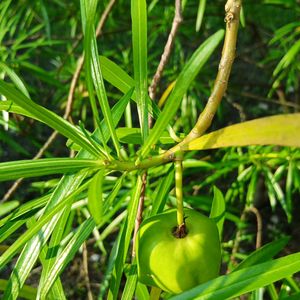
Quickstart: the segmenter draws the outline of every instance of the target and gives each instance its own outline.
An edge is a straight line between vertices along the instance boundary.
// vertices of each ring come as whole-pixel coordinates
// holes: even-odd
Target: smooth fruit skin
[[[173,209],[146,219],[142,224],[137,234],[136,253],[139,280],[146,285],[157,286],[163,290],[173,294],[177,294],[194,287],[218,276],[221,260],[221,251],[218,230],[214,222],[207,217],[194,210],[188,209],[184,209],[185,221],[188,233],[184,238],[176,238],[172,233],[177,225],[176,210]]]

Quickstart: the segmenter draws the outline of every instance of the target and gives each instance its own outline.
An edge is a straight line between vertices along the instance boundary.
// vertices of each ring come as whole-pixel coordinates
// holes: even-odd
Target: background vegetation
[[[265,146],[223,148],[219,150],[191,151],[186,154],[184,164],[184,203],[209,215],[215,186],[221,190],[226,203],[226,213],[222,241],[223,257],[222,274],[230,272],[251,253],[267,243],[277,241],[272,247],[274,251],[268,259],[280,253],[279,257],[299,251],[299,233],[300,151],[293,147]],[[21,292],[25,298],[35,297],[36,287],[42,295],[50,290],[49,298],[73,299],[104,298],[107,293],[113,298],[135,294],[140,299],[147,299],[147,288],[139,283],[135,290],[128,284],[131,272],[130,255],[119,250],[130,241],[131,232],[123,236],[127,225],[133,226],[134,219],[129,219],[132,200],[139,197],[137,186],[142,185],[141,179],[130,173],[106,173],[102,190],[104,201],[103,214],[96,230],[87,207],[87,189],[92,173],[89,169],[82,183],[72,187],[72,199],[63,217],[58,220],[51,216],[57,224],[51,239],[40,248],[38,263],[30,262],[27,271],[18,257],[19,246],[1,270],[0,288],[3,292],[10,283],[13,289],[5,297],[17,298],[19,274],[26,285]],[[0,4],[0,77],[40,105],[62,116],[80,129],[80,133],[91,141],[90,135],[106,115],[101,110],[98,121],[91,108],[88,83],[93,83],[88,67],[84,66],[79,69],[81,56],[84,50],[87,56],[92,39],[88,40],[82,21],[85,1],[17,1],[3,0]],[[299,112],[300,104],[300,82],[299,78],[300,60],[300,6],[297,0],[257,0],[244,2],[235,61],[226,94],[209,131],[260,117]],[[4,253],[15,242],[20,241],[40,217],[53,192],[68,194],[60,184],[61,176],[45,172],[36,175],[46,175],[16,183],[17,175],[1,183],[0,226],[0,252]],[[59,134],[54,136],[51,128],[22,114],[8,113],[2,102],[0,121],[0,152],[1,162],[31,159],[36,155],[43,158],[74,157],[79,147]],[[157,87],[155,101],[161,106],[165,92],[175,80],[199,45],[224,26],[224,1],[182,1],[183,22],[179,26],[170,58],[164,69],[163,76]],[[134,62],[130,8],[130,0],[99,1],[93,20],[96,28],[102,16],[103,26],[98,33],[97,43],[99,54],[113,61],[130,76],[134,77]],[[188,134],[204,107],[210,94],[218,68],[222,42],[218,46],[184,95],[172,126],[178,136]],[[174,1],[147,1],[148,27],[148,86],[154,75],[170,31],[174,16]],[[169,164],[149,170],[145,193],[145,214],[162,211],[163,207],[175,207],[173,167]],[[106,74],[110,69],[100,57],[100,65],[106,66],[107,72],[103,71],[108,101],[111,108],[122,100],[125,112],[121,111],[119,127],[139,127],[135,102],[125,108],[132,92],[124,93]],[[262,288],[263,284],[250,293],[243,295],[244,299],[299,299],[299,277],[288,275],[281,281]],[[128,158],[135,159],[141,138],[140,133],[117,129],[121,152],[127,151]],[[23,249],[22,254],[31,253],[34,243]],[[52,269],[57,257],[62,261],[57,270]],[[85,22],[91,22],[92,13],[87,9]],[[52,246],[57,248],[50,258],[46,255]],[[55,282],[54,288],[46,285],[49,278]],[[84,169],[73,178],[73,182],[83,175]],[[112,112],[117,119],[120,108]],[[110,8],[104,21],[103,11]],[[108,147],[113,148],[115,142],[109,141]],[[167,149],[169,145],[161,145],[161,149]],[[9,174],[3,172],[1,180]],[[266,256],[255,263],[267,260]]]

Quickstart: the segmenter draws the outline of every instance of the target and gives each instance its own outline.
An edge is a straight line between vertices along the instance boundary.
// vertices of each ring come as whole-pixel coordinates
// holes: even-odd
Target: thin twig
[[[146,189],[147,179],[147,171],[145,171],[142,176],[142,184],[140,196],[137,213],[135,222],[135,226],[134,230],[133,239],[132,258],[134,258],[136,254],[135,250],[136,240],[137,233],[139,228],[142,221],[142,216],[144,208],[145,193]]]
[[[155,74],[152,80],[151,84],[149,88],[149,95],[152,100],[155,100],[157,89],[157,87],[160,81],[165,67],[169,59],[173,46],[175,39],[176,34],[180,25],[182,21],[181,6],[181,0],[175,0],[175,13],[172,24],[171,30],[169,34],[167,42],[165,46],[164,51],[163,53]]]
[[[87,290],[87,299],[89,300],[93,300],[93,295],[91,290],[91,286],[89,278],[88,265],[88,254],[87,250],[86,243],[85,241],[83,244],[83,249],[82,253],[83,259],[83,274],[85,283]]]
[[[83,67],[84,63],[84,55],[82,54],[77,61],[77,66],[72,78],[68,95],[67,102],[64,113],[63,118],[65,119],[69,119],[72,121],[71,117],[72,107],[74,99],[75,89],[79,79],[80,73]],[[96,37],[98,37],[102,34],[102,30],[109,15],[116,1],[117,0],[111,0],[106,7],[106,8],[102,14],[96,29]],[[55,140],[59,132],[54,131],[50,136],[42,147],[38,152],[33,158],[33,160],[39,159]],[[1,200],[0,203],[7,201],[16,191],[23,181],[23,178],[21,178],[15,181]]]
[[[169,59],[173,46],[176,34],[178,30],[179,26],[182,21],[181,8],[181,0],[175,0],[175,13],[172,24],[171,30],[168,37],[162,56],[154,76],[148,90],[150,98],[154,101],[156,96],[157,87],[160,81],[165,67]],[[141,193],[139,201],[137,214],[136,218],[133,238],[133,242],[132,257],[135,257],[135,246],[136,236],[139,228],[142,221],[142,217],[144,206],[145,193],[147,180],[147,171],[144,171],[142,179],[142,186]],[[153,120],[149,115],[148,124],[151,129]]]
[[[260,213],[256,207],[247,207],[243,212],[241,216],[241,221],[245,221],[247,213],[251,212],[255,215],[256,219],[257,228],[256,235],[256,249],[260,248],[262,245],[262,226],[263,226],[262,222],[262,218]],[[238,251],[239,246],[240,242],[240,238],[242,233],[242,230],[238,230],[233,247],[232,252],[230,259],[233,265],[237,265],[235,258],[235,256]]]

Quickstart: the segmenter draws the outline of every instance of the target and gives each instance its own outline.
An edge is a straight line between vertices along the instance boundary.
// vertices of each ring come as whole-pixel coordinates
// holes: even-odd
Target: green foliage
[[[1,198],[8,191],[13,180],[27,178],[17,191],[0,202],[0,299],[15,299],[21,297],[27,299],[86,299],[88,291],[100,299],[148,299],[158,293],[137,281],[136,261],[132,256],[132,242],[141,193],[145,196],[143,218],[148,218],[176,206],[174,183],[173,147],[186,136],[195,124],[209,97],[219,61],[224,33],[223,13],[225,1],[182,1],[183,22],[179,27],[171,54],[157,88],[157,99],[150,99],[148,89],[164,49],[174,15],[174,3],[152,0],[117,1],[109,12],[100,36],[96,36],[97,24],[110,1],[83,0],[79,2],[2,0],[0,4],[0,166]],[[253,3],[244,2],[236,61],[225,97],[219,108],[210,132],[183,145],[180,149],[185,151],[183,163],[183,183],[184,205],[204,212],[216,222],[223,242],[223,264],[230,272],[180,295],[160,294],[161,299],[224,299],[247,294],[248,299],[299,299],[299,276],[293,275],[300,271],[299,256],[300,251],[295,230],[299,224],[297,219],[300,188],[299,86],[299,4],[293,0],[260,0]],[[263,216],[263,247],[254,250],[253,220],[242,212],[256,206]],[[43,145],[54,130],[59,134],[56,140],[45,150]],[[72,78],[83,58],[84,64],[73,87]],[[153,129],[148,126],[149,115],[153,118]],[[82,271],[89,275],[90,284],[82,275]],[[43,153],[39,159],[32,159],[39,152]],[[83,261],[88,261],[88,269]],[[283,257],[274,258],[281,253]]]

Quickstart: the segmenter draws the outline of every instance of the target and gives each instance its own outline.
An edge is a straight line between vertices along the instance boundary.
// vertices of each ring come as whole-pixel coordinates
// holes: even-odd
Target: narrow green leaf
[[[196,26],[196,32],[199,32],[202,24],[204,14],[206,6],[206,0],[199,0],[199,4],[197,13]]]
[[[41,273],[38,289],[38,300],[40,297],[41,288],[48,279],[50,270],[55,263],[58,254],[61,249],[61,240],[63,239],[66,226],[67,222],[68,222],[72,205],[72,202],[69,202],[64,208],[63,212],[57,222],[50,239],[49,244],[44,245],[39,257],[41,261],[42,265],[42,275]],[[58,278],[55,282],[50,291],[49,296],[55,294],[57,295],[53,299],[61,299],[57,294],[63,294],[62,299],[64,299],[64,293],[62,288],[60,279]]]
[[[152,195],[152,209],[149,216],[152,216],[157,214],[158,213],[162,212],[168,197],[168,194],[170,191],[172,184],[174,184],[174,168],[170,168],[167,174],[162,178],[161,178],[157,187]]]
[[[91,218],[81,224],[72,238],[67,245],[60,254],[57,259],[55,263],[49,273],[47,280],[41,289],[41,299],[45,299],[51,287],[59,275],[64,269],[70,261],[74,256],[77,251],[82,244],[92,232],[95,226],[95,221]]]
[[[28,117],[41,121],[41,120],[37,118],[21,107],[15,104],[11,101],[7,101],[7,100],[5,101],[0,101],[0,111],[5,111],[9,112],[23,115],[27,117]]]
[[[19,178],[24,178],[54,174],[58,174],[73,173],[82,169],[87,168],[100,168],[104,166],[102,161],[88,159],[68,158],[44,158],[46,159],[32,160],[25,160],[15,161],[0,163],[0,181],[4,181]]]
[[[116,103],[112,109],[112,113],[113,121],[115,127],[117,126],[122,116],[123,115],[127,105],[133,92],[133,88],[132,88]],[[95,131],[91,138],[95,139],[96,140],[101,139],[105,143],[107,143],[109,139],[110,135],[108,127],[106,124],[105,120],[103,120],[100,125],[101,129],[99,128]],[[67,141],[67,146],[73,148],[77,149],[75,150],[77,151],[81,149],[77,144],[75,144],[70,140]]]
[[[16,240],[0,257],[0,270],[6,265],[10,258],[14,256],[21,247],[38,232],[43,226],[49,222],[48,226],[47,231],[45,229],[44,236],[44,240],[36,239],[36,235],[33,242],[28,243],[28,248],[33,247],[33,250],[40,242],[43,246],[49,237],[51,232],[49,228],[51,224],[52,230],[57,222],[58,216],[60,216],[63,211],[64,207],[73,201],[75,196],[87,188],[89,181],[84,184],[66,197],[62,200],[54,207],[48,206],[48,210],[46,209],[46,213],[31,227]],[[62,194],[62,198],[66,194],[66,190],[63,194],[61,190],[63,187],[58,185],[58,189]],[[78,179],[73,182],[73,185],[77,185],[80,178],[79,176]],[[23,252],[29,250],[25,250],[26,246],[23,250]],[[53,216],[58,215],[55,217]]]
[[[214,186],[213,189],[214,194],[210,215],[209,217],[215,222],[218,228],[220,239],[221,240],[222,238],[223,226],[225,218],[226,209],[226,205],[224,197],[222,193],[218,188]]]
[[[135,80],[130,76],[118,65],[106,57],[102,56],[100,56],[100,63],[102,67],[103,76],[105,80],[106,80],[115,87],[124,93],[126,93],[135,86]],[[136,91],[134,91],[132,97],[134,99],[136,99]]]
[[[129,248],[132,232],[134,227],[137,210],[140,194],[142,183],[141,175],[139,175],[135,186],[132,192],[130,203],[128,207],[128,216],[122,228],[122,232],[119,239],[117,247],[113,264],[114,264],[114,269],[112,272],[112,277],[107,298],[109,300],[117,300],[118,294],[121,279],[123,272],[124,266]]]
[[[110,83],[119,90],[124,93],[126,93],[131,89],[135,87],[135,80],[131,77],[121,68],[115,63],[106,57],[100,56],[100,63],[102,67],[103,75],[104,79]],[[160,110],[155,102],[153,102],[147,95],[148,110],[152,117],[157,118],[160,113]],[[137,103],[137,98],[136,91],[134,91],[131,98]]]
[[[69,214],[69,209],[65,209],[63,215],[64,218],[61,218],[57,224],[57,225],[53,232],[49,246],[46,243],[40,253],[39,258],[41,262],[42,266],[42,272],[39,283],[37,294],[37,299],[39,299],[39,291],[40,287],[44,285],[45,280],[47,280],[48,274],[48,269],[50,265],[49,262],[56,259],[56,255],[59,249],[59,243],[56,243],[59,238],[61,237],[61,233],[64,229],[64,225],[61,219],[66,219],[67,214]],[[57,299],[64,300],[66,299],[62,284],[60,278],[57,278],[50,291],[48,295],[48,299]],[[59,227],[63,225],[63,228]],[[55,240],[54,242],[53,244],[53,240]],[[68,206],[71,207],[71,205]]]
[[[23,204],[10,214],[4,218],[3,217],[0,221],[0,227],[4,226],[9,220],[14,220],[18,218],[20,218],[26,214],[29,213],[33,212],[40,207],[45,205],[48,200],[49,200],[50,196],[51,195],[45,195],[45,196],[38,198],[34,200],[29,201]]]
[[[273,73],[274,76],[278,75],[279,73],[290,65],[300,51],[300,39],[293,44],[291,48],[289,48],[287,52],[283,57],[276,67]]]
[[[235,146],[264,145],[270,145],[293,146],[300,147],[300,113],[295,114],[288,114],[262,118],[226,127],[222,129],[212,132],[194,140],[184,146],[184,150],[200,150],[211,149]]]
[[[246,202],[247,206],[249,206],[253,205],[255,197],[257,186],[258,180],[259,178],[257,168],[255,168],[251,175],[250,184],[249,182],[246,198]]]
[[[29,215],[29,216],[23,218],[23,219],[11,221],[6,222],[6,223],[0,230],[0,243],[1,243],[14,233],[17,230],[26,223],[26,221],[33,215]]]
[[[136,288],[137,282],[137,265],[134,263],[130,265],[128,273],[126,275],[127,278],[124,290],[122,294],[122,296],[121,300],[133,299]]]
[[[102,156],[98,149],[95,149],[89,142],[79,129],[74,126],[68,122],[51,111],[37,104],[30,99],[26,97],[23,93],[15,89],[5,82],[0,80],[0,94],[2,94],[9,100],[14,102],[25,110],[31,113],[33,116],[57,131],[68,138],[69,138],[91,153],[97,157]]]
[[[65,198],[68,193],[72,198],[72,191],[79,192],[81,191],[80,184],[87,174],[87,172],[82,172],[80,173],[63,177],[52,194],[48,203],[45,209],[45,213],[50,212],[45,218],[40,220],[38,227],[51,220],[48,224],[39,231],[38,234],[29,241],[24,248],[15,266],[18,275],[16,279],[16,273],[13,273],[9,281],[8,295],[14,294],[16,298],[30,271],[35,264],[38,257],[43,246],[47,242],[59,219],[59,215],[55,216],[57,212],[63,210],[64,205],[68,205],[69,197]],[[18,239],[0,258],[0,269],[8,262],[10,258],[14,256],[19,249],[30,237],[36,233],[33,228],[21,236],[24,239]],[[118,122],[125,108],[122,111],[122,106],[124,103],[120,102],[115,105],[115,115],[114,115],[116,122]],[[92,159],[91,155],[86,151],[83,150],[78,153],[77,158],[81,158]],[[97,129],[94,134],[97,138],[98,133]],[[65,202],[60,205],[64,198]],[[105,126],[105,122],[103,122],[103,126]],[[54,207],[58,205],[58,208]],[[41,236],[44,238],[41,240]]]
[[[270,260],[276,255],[286,246],[290,239],[289,237],[284,237],[277,240],[271,242],[265,245],[253,252],[236,267],[233,271],[234,272],[257,264],[260,263]]]
[[[104,118],[109,129],[109,132],[116,150],[119,158],[120,154],[120,146],[116,134],[113,122],[111,111],[107,97],[100,65],[94,25],[95,14],[97,1],[92,0],[90,1],[82,1],[83,7],[82,14],[86,13],[86,25],[84,29],[85,35],[85,39],[84,43],[85,47],[85,52],[87,65],[91,74],[91,75],[97,96]]]
[[[250,267],[239,270],[230,274],[221,276],[216,279],[207,282],[170,299],[175,300],[187,300],[189,299],[194,300],[199,299],[203,300],[210,299],[219,300],[230,299],[270,284],[300,271],[300,252],[284,257]]]
[[[0,203],[0,216],[2,216],[9,213],[17,207],[19,206],[19,201],[15,201],[17,200],[13,201],[9,201],[5,203]]]
[[[288,207],[286,201],[285,196],[280,185],[271,171],[267,168],[263,168],[264,170],[263,169],[267,182],[267,187],[269,192],[269,196],[271,194],[273,202],[276,198],[278,200],[286,214],[289,221],[291,220],[291,211],[288,210]]]
[[[24,285],[20,291],[20,292],[19,296],[25,299],[31,300],[35,300],[36,298],[37,291],[36,288],[30,287],[32,286]],[[0,279],[0,291],[5,291],[7,287],[8,281],[3,279]]]
[[[180,105],[183,96],[186,92],[191,83],[207,61],[222,39],[224,35],[224,30],[220,30],[213,35],[204,42],[195,52],[190,59],[186,64],[184,68],[177,78],[176,83],[172,92],[167,100],[163,110],[156,121],[154,126],[150,134],[144,144],[139,155],[144,158],[149,152],[152,145],[156,143],[160,136],[176,113]]]
[[[289,221],[291,221],[292,217],[293,208],[292,193],[293,195],[292,187],[294,174],[293,169],[294,169],[293,164],[293,160],[290,160],[289,162],[285,188],[286,202],[288,212],[290,212],[289,217]]]
[[[136,91],[137,102],[137,106],[139,118],[143,141],[146,139],[149,133],[148,122],[148,116],[147,93],[147,59],[147,15],[146,0],[131,0],[131,8],[132,30],[133,59],[134,67],[134,75]]]
[[[245,15],[244,8],[242,5],[240,13],[240,22],[242,27],[245,27],[246,25],[246,20]]]
[[[104,170],[100,170],[97,174],[96,173],[91,181],[88,191],[88,207],[91,215],[96,223],[96,224],[100,224],[102,220],[103,206],[103,199],[102,188],[104,177]]]
[[[29,98],[30,98],[29,94],[23,82],[17,74],[10,68],[5,64],[2,62],[0,62],[0,70],[4,71],[9,77],[15,85],[23,94]]]

